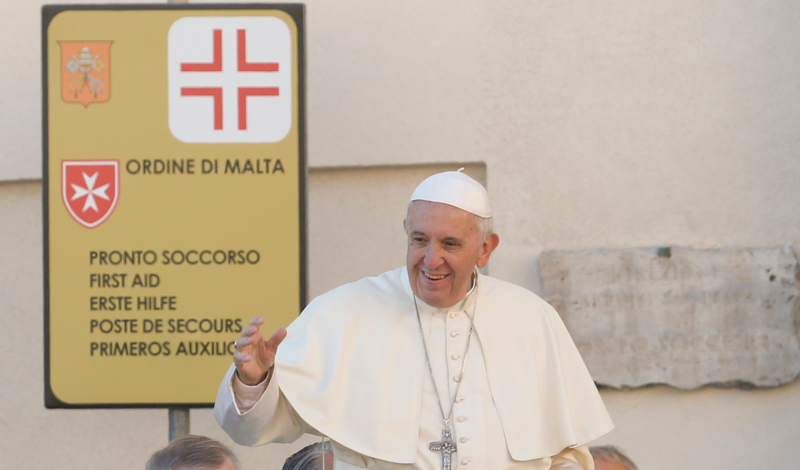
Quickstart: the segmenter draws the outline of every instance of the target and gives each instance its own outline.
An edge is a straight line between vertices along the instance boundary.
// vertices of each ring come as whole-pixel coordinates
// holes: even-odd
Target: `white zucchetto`
[[[423,181],[412,194],[410,201],[420,200],[446,204],[459,208],[483,218],[490,218],[492,214],[488,192],[479,182],[462,172],[463,168],[456,171],[450,171],[434,174]]]

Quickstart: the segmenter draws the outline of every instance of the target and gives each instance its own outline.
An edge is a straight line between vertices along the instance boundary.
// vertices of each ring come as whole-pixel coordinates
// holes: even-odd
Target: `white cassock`
[[[274,372],[267,389],[243,387],[230,369],[219,390],[214,417],[237,444],[249,445],[293,441],[305,433],[329,436],[334,446],[336,469],[367,468],[401,470],[441,470],[442,455],[429,449],[430,443],[442,439],[443,421],[427,366],[406,267],[336,288],[314,300],[288,328],[288,334],[278,350]],[[595,385],[556,311],[540,297],[516,285],[478,274],[478,283],[464,301],[449,309],[434,309],[418,300],[421,322],[444,413],[448,413],[458,381],[462,380],[450,425],[458,448],[451,468],[499,470],[506,469],[594,468],[586,444],[614,428]],[[473,313],[475,329],[463,378],[460,373]]]

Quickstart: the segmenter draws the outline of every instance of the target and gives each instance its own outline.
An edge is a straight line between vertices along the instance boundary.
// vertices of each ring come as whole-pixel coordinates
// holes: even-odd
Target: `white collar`
[[[477,291],[477,281],[479,274],[477,267],[473,271],[472,284],[469,290],[466,294],[464,298],[455,304],[449,307],[439,308],[428,305],[423,300],[416,296],[421,311],[429,312],[431,313],[453,311],[463,311],[471,298]],[[402,281],[404,289],[409,296],[414,296],[412,288],[411,290],[407,267],[403,270]]]

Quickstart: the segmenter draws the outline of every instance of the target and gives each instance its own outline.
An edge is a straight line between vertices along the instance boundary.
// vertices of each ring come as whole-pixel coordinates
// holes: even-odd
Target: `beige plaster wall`
[[[670,245],[705,247],[800,245],[800,86],[800,6],[793,1],[663,2],[508,1],[372,2],[364,0],[320,1],[307,1],[309,157],[310,291],[314,295],[338,284],[403,262],[401,221],[405,208],[404,185],[425,170],[420,165],[471,165],[491,189],[502,242],[489,267],[490,274],[539,290],[537,259],[541,250]],[[0,460],[10,468],[140,469],[149,454],[167,442],[166,410],[44,410],[42,402],[41,133],[40,2],[0,1],[0,58],[5,66],[0,78],[0,373]],[[795,468],[800,452],[794,442],[800,433],[800,385],[796,383],[773,390],[724,390],[709,388],[688,392],[661,387],[630,391],[602,391],[618,429],[600,442],[622,445],[643,469]],[[283,458],[304,443],[253,449],[236,448],[247,469],[279,468]],[[192,431],[225,440],[207,409],[192,412]]]

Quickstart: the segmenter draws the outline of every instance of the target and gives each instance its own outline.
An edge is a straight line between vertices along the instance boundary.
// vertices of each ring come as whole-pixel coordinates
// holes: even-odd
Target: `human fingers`
[[[247,385],[254,385],[263,381],[266,376],[268,371],[273,367],[277,346],[282,342],[286,335],[286,330],[282,328],[277,331],[268,341],[264,341],[259,329],[259,333],[239,339],[243,344],[239,345],[234,353],[234,360],[240,380]]]
[[[241,333],[242,337],[251,336],[262,330],[261,329],[261,325],[265,322],[264,317],[258,316],[250,320],[248,326],[243,329]]]
[[[251,356],[248,354],[238,350],[236,350],[233,355],[233,360],[234,362],[237,366],[247,362],[251,359]]]
[[[278,347],[288,334],[285,328],[280,328],[267,340],[266,345],[267,350],[273,354],[276,352]]]
[[[256,343],[264,337],[261,334],[261,326],[264,322],[264,318],[259,316],[252,319],[247,327],[244,328],[241,332],[240,337],[234,344],[235,348],[239,349],[252,344]]]

